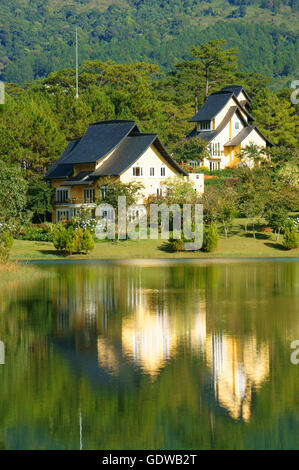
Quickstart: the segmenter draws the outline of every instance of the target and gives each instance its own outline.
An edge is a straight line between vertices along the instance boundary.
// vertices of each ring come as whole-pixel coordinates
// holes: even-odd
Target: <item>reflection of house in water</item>
[[[94,359],[100,372],[124,383],[123,370],[131,376],[140,373],[156,380],[162,371],[183,350],[194,357],[198,357],[206,363],[209,380],[213,385],[215,399],[222,408],[226,409],[232,418],[249,421],[251,412],[252,394],[264,384],[269,374],[270,363],[268,345],[263,342],[258,342],[254,336],[240,337],[219,332],[214,324],[209,325],[206,307],[205,291],[198,289],[192,289],[192,297],[187,290],[172,290],[162,287],[158,289],[144,289],[140,278],[122,280],[121,286],[117,275],[115,279],[97,278],[96,285],[92,282],[86,282],[75,292],[64,292],[56,298],[57,314],[56,331],[60,336],[65,333],[74,335],[77,354],[85,352],[88,347],[93,348]],[[89,333],[91,339],[86,340]]]
[[[207,337],[206,348],[206,360],[209,367],[212,370],[215,396],[221,406],[227,409],[232,418],[237,419],[241,418],[245,421],[249,421],[250,415],[250,409],[253,391],[259,389],[267,379],[269,372],[269,349],[266,343],[258,345],[254,336],[248,337],[242,342],[237,338],[223,334],[216,334]]]

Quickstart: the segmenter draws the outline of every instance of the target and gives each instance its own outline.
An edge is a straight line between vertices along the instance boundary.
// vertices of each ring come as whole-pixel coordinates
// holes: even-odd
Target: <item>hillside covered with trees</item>
[[[126,63],[142,61],[157,64],[165,71],[170,70],[177,62],[191,58],[190,49],[191,45],[198,44],[214,39],[225,38],[229,47],[237,47],[239,51],[239,63],[242,71],[260,73],[270,77],[274,87],[279,88],[298,76],[298,48],[299,0],[117,0],[73,0],[69,1],[53,0],[1,0],[0,33],[0,75],[3,81],[22,83],[47,75],[64,67],[72,67],[74,63],[75,24],[78,25],[80,42],[79,47],[80,63],[89,60],[113,60],[118,63]]]

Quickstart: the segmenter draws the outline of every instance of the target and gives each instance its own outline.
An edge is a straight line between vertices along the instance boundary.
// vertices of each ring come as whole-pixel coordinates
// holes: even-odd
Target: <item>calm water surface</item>
[[[294,261],[237,263],[132,265],[104,263],[59,263],[43,264],[39,267],[46,274],[23,283],[14,282],[0,287],[0,339],[5,343],[6,363],[0,366],[0,448],[9,449],[239,449],[299,448],[299,366],[291,363],[290,343],[299,338],[299,261]]]

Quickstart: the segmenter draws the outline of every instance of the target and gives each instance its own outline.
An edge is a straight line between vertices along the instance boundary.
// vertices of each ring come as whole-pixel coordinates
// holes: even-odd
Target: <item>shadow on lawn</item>
[[[282,244],[278,243],[265,243],[265,245],[271,248],[281,251],[288,251]]]
[[[54,249],[52,250],[38,250],[41,254],[46,255],[59,256],[57,257],[65,258],[70,255],[64,252],[60,252]]]
[[[158,247],[159,252],[160,251],[161,251],[169,253],[174,253],[173,248],[172,250],[171,244],[167,241],[166,241],[162,243],[163,244]]]
[[[261,240],[268,240],[270,239],[270,235],[264,233],[260,233],[256,232],[255,234],[255,238]],[[247,238],[254,238],[252,232],[247,232],[242,235],[243,236]]]

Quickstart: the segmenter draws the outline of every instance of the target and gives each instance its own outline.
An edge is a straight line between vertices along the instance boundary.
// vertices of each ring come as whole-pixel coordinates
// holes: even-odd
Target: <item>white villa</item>
[[[221,91],[211,94],[198,112],[189,122],[195,123],[195,128],[186,138],[200,137],[209,143],[210,153],[210,158],[204,160],[203,164],[211,170],[214,170],[237,166],[239,162],[238,155],[241,149],[251,144],[261,147],[273,146],[272,142],[253,124],[254,118],[249,112],[251,100],[247,93],[242,86],[231,85],[223,88]]]
[[[180,176],[191,180],[196,191],[200,193],[204,192],[204,175],[196,173],[188,174],[179,165],[168,153],[156,134],[142,134],[134,121],[119,121],[115,120],[95,123],[90,125],[82,137],[71,140],[69,144],[61,156],[54,164],[45,175],[45,179],[50,181],[56,193],[55,205],[52,217],[53,222],[58,222],[63,219],[69,220],[76,215],[76,211],[83,205],[89,208],[95,213],[100,192],[104,194],[106,187],[100,184],[109,176],[124,183],[139,182],[143,185],[142,193],[144,198],[138,202],[141,203],[151,195],[162,196],[163,188],[162,184],[165,179]]]

